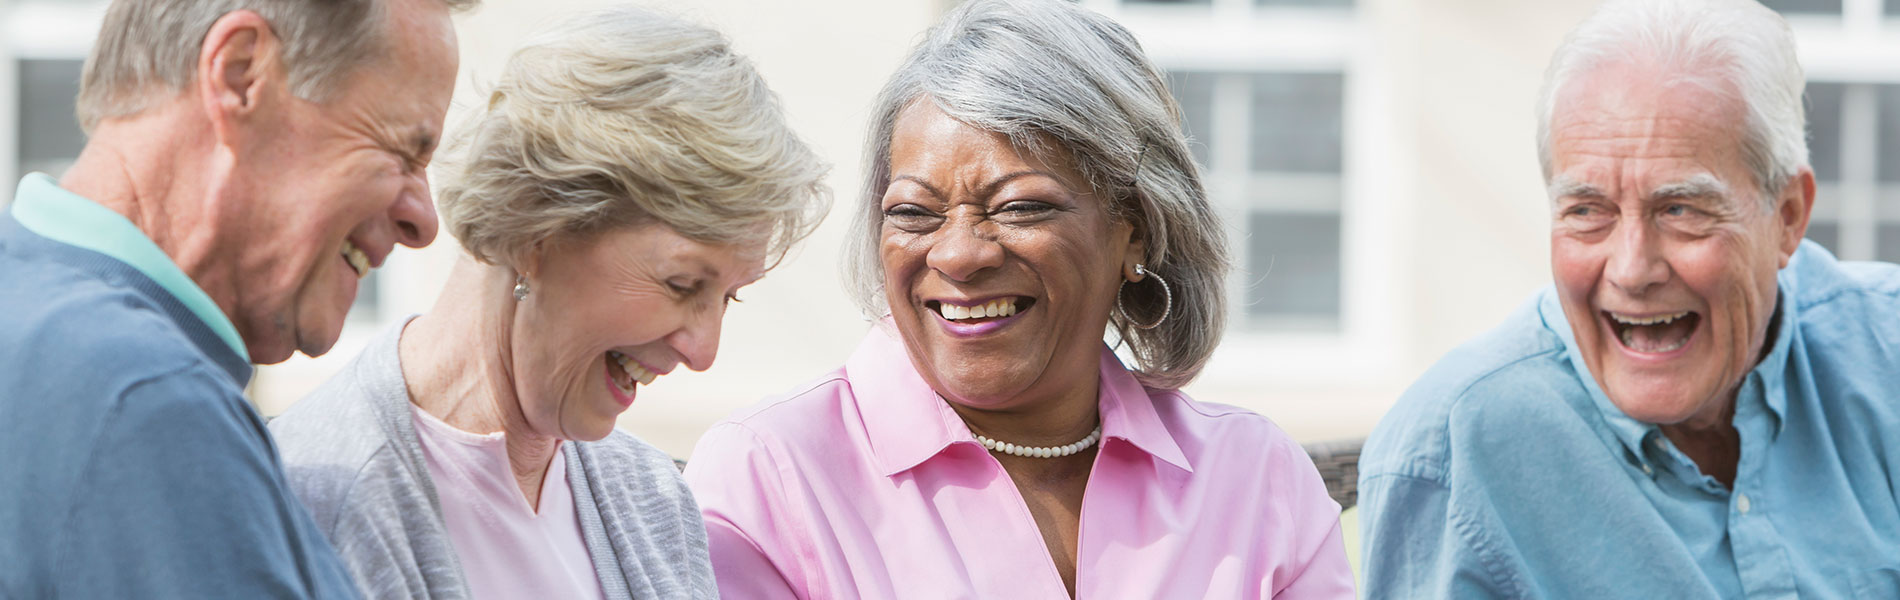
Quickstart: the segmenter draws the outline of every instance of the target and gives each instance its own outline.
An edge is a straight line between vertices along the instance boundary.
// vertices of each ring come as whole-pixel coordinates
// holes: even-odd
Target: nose
[[[418,172],[404,188],[390,209],[389,216],[395,226],[398,243],[414,248],[422,248],[431,243],[438,233],[439,225],[428,182],[426,172]]]
[[[1605,267],[1605,275],[1609,282],[1631,296],[1639,296],[1652,287],[1667,282],[1671,276],[1671,270],[1660,245],[1660,236],[1654,235],[1649,226],[1640,224],[1635,220],[1625,220],[1630,226],[1620,227],[1614,234],[1615,240],[1610,247],[1610,256]]]
[[[718,309],[698,311],[696,315],[690,316],[687,324],[669,336],[668,342],[683,358],[684,364],[693,371],[704,371],[711,367],[716,357],[725,309],[722,305]]]
[[[927,266],[956,281],[969,281],[983,270],[1000,266],[1004,260],[1004,252],[991,230],[995,225],[979,218],[953,220],[945,225],[938,239],[934,241],[927,255]]]

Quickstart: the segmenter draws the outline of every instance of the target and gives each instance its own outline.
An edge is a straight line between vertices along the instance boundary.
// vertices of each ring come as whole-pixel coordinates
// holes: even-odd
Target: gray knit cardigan
[[[424,462],[396,349],[406,318],[379,337],[337,375],[270,424],[292,487],[344,560],[366,598],[468,599],[467,583],[447,535],[436,490]],[[696,504],[670,456],[625,432],[617,430],[602,441],[566,444],[567,473],[583,535],[607,599],[717,598],[704,527]]]

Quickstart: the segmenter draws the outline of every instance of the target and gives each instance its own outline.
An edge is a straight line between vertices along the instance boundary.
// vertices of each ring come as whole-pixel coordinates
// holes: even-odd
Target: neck
[[[402,369],[412,403],[455,428],[476,433],[502,432],[512,473],[529,505],[538,509],[539,490],[560,443],[559,437],[537,433],[529,424],[520,405],[510,350],[515,305],[507,293],[514,279],[506,267],[482,265],[465,256],[459,258],[432,311],[415,319],[405,329],[398,343]]]
[[[1698,466],[1703,473],[1715,478],[1724,485],[1732,487],[1741,452],[1739,431],[1734,427],[1735,394],[1731,393],[1727,401],[1722,404],[1720,413],[1713,418],[1703,419],[1693,419],[1679,423],[1658,426],[1661,432]]]
[[[207,124],[195,119],[182,99],[152,107],[137,115],[105,120],[97,125],[75,163],[60,180],[60,187],[124,216],[142,232],[229,316],[239,301],[235,258],[239,253],[221,251],[216,200],[232,164],[230,153],[218,147]]]
[[[1004,404],[1012,407],[987,410],[950,402],[950,406],[975,434],[1002,442],[1010,442],[1019,446],[1060,446],[1084,439],[1101,422],[1099,398],[1103,383],[1091,371],[1085,384],[1069,385],[1057,395]]]

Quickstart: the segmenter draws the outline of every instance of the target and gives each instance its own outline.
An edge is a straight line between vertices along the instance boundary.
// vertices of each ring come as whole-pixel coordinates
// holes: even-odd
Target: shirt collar
[[[863,419],[874,460],[887,477],[912,469],[960,443],[980,448],[966,424],[918,373],[889,319],[877,322],[844,367]],[[1150,395],[1104,344],[1101,353],[1099,402],[1104,440],[1119,440],[1190,473],[1192,468],[1157,412]]]
[[[1775,424],[1774,434],[1778,435],[1784,426],[1787,401],[1785,379],[1796,322],[1796,309],[1792,300],[1792,269],[1784,269],[1778,276],[1778,295],[1769,350],[1764,359],[1746,375],[1737,396],[1737,416],[1750,412],[1742,403],[1760,402],[1767,408]],[[1575,341],[1573,332],[1554,286],[1543,289],[1539,310],[1544,324],[1563,341],[1566,355],[1597,408],[1612,431],[1636,457],[1646,456],[1642,445],[1652,434],[1660,431],[1657,425],[1636,420],[1626,415],[1608,399],[1589,370]],[[1757,383],[1763,393],[1752,393],[1749,387]],[[1807,249],[1805,243],[1798,255]]]
[[[91,200],[60,188],[54,178],[42,173],[32,173],[22,179],[17,189],[11,211],[12,216],[29,231],[54,241],[100,253],[133,267],[173,296],[229,346],[242,359],[248,360],[248,350],[229,318],[155,243],[125,217]]]

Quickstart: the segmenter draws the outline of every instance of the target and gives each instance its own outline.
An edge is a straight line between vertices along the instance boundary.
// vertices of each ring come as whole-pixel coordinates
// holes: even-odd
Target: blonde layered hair
[[[439,198],[441,218],[449,230],[479,262],[519,267],[536,243],[628,226],[660,223],[688,238],[713,244],[762,244],[775,259],[814,229],[828,208],[827,167],[786,124],[778,100],[748,60],[734,53],[728,40],[716,31],[644,9],[623,7],[579,15],[513,54],[487,104],[451,149]]]

